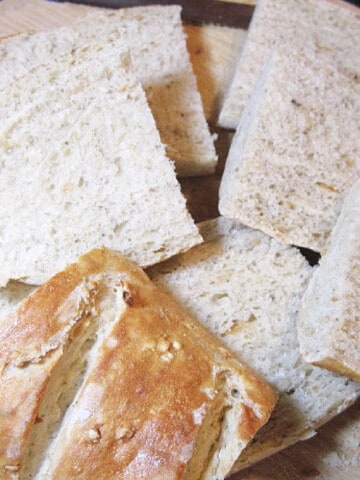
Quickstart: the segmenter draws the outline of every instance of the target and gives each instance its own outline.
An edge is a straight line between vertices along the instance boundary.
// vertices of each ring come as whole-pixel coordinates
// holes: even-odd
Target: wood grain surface
[[[199,178],[185,179],[181,181],[183,191],[187,199],[189,209],[197,222],[217,216],[218,189],[224,164],[232,136],[232,132],[216,129],[215,124],[221,101],[231,76],[232,71],[246,34],[245,30],[238,28],[221,27],[212,25],[197,26],[185,25],[188,47],[204,105],[204,109],[211,128],[218,136],[216,145],[220,160],[216,175]],[[360,401],[354,406],[320,429],[317,435],[311,439],[297,444],[263,461],[251,468],[232,476],[232,480],[360,480]],[[73,4],[49,2],[42,0],[1,0],[0,5],[0,37],[4,37],[24,31],[54,28],[71,23],[76,17],[96,7]],[[254,4],[256,0],[236,1],[240,3]]]

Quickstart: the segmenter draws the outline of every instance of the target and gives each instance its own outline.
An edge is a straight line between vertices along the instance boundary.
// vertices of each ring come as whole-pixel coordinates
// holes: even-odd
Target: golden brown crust
[[[165,351],[167,345],[176,340],[162,333],[168,330],[166,318],[161,322],[153,312],[133,312],[127,314],[112,332],[111,337],[121,344],[121,348],[104,347],[95,369],[88,379],[78,402],[80,410],[86,404],[90,418],[80,423],[75,415],[65,431],[71,433],[71,439],[60,439],[61,454],[51,478],[86,478],[91,474],[98,478],[114,478],[117,472],[122,471],[122,478],[167,478],[170,473],[181,479],[187,457],[184,447],[189,446],[188,454],[191,450],[198,426],[193,423],[192,412],[205,404],[209,409],[212,403],[205,393],[199,390],[199,386],[208,381],[208,387],[214,389],[214,380],[209,363],[205,357],[198,362],[194,371],[194,351],[189,344],[176,351],[171,346]],[[144,342],[144,339],[158,338],[158,344],[147,348]],[[92,402],[94,395],[93,388],[101,390],[101,402]],[[167,360],[166,353],[174,355]]]
[[[239,423],[239,436],[248,441],[268,417],[274,405],[274,395],[270,389],[236,360],[220,345],[218,341],[187,315],[167,296],[158,290],[140,270],[133,269],[123,258],[121,268],[127,273],[126,289],[127,307],[111,333],[113,349],[105,345],[77,400],[77,407],[69,418],[58,442],[59,448],[54,457],[50,478],[87,478],[91,475],[103,478],[112,478],[120,472],[123,479],[162,478],[182,478],[186,463],[193,453],[195,440],[200,426],[194,419],[194,412],[201,410],[203,414],[212,407],[212,398],[216,393],[216,377],[220,371],[231,371],[242,377],[246,387],[246,403],[254,405],[255,410],[244,403],[244,413]],[[77,412],[83,411],[85,404],[89,414],[86,420],[80,421]],[[98,403],[92,403],[94,387],[101,398]]]
[[[121,474],[122,479],[163,478],[182,478],[186,464],[193,454],[195,439],[201,424],[195,414],[200,411],[202,416],[210,409],[217,390],[217,376],[222,372],[230,372],[240,379],[244,390],[239,393],[243,404],[238,430],[240,439],[248,441],[267,420],[275,403],[275,395],[269,387],[234,357],[209,333],[180,309],[171,299],[157,288],[142,271],[120,255],[104,249],[97,249],[80,258],[78,263],[70,266],[39,289],[21,305],[16,314],[9,319],[10,325],[0,335],[4,342],[0,350],[1,373],[0,394],[10,399],[13,394],[4,383],[5,374],[12,365],[18,374],[19,370],[34,372],[23,386],[22,395],[26,400],[21,411],[7,417],[5,424],[0,422],[0,433],[18,450],[11,465],[20,465],[29,431],[35,420],[51,372],[60,357],[64,346],[80,323],[96,306],[96,296],[103,282],[109,281],[110,274],[121,290],[124,308],[99,352],[96,362],[81,389],[75,406],[70,409],[58,443],[59,447],[52,453],[51,478],[115,478]],[[4,468],[10,461],[9,452],[0,445],[0,465]]]

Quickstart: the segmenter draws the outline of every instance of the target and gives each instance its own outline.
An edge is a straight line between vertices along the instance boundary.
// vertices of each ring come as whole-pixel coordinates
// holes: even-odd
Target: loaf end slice
[[[308,248],[315,251],[322,251],[338,216],[344,196],[360,173],[360,142],[357,132],[360,121],[360,84],[357,78],[350,78],[332,66],[316,62],[303,51],[291,53],[280,50],[273,53],[262,74],[250,102],[242,117],[230,149],[220,187],[219,209],[221,214],[271,235],[284,242]]]
[[[0,359],[1,363],[0,392],[2,410],[0,429],[3,440],[0,447],[0,467],[5,479],[16,473],[22,478],[107,478],[120,475],[131,478],[168,478],[192,480],[225,477],[242,448],[268,419],[277,398],[272,389],[150,281],[143,271],[119,254],[103,249],[95,249],[51,279],[22,302],[0,333],[1,342]],[[14,391],[19,401],[14,403]]]
[[[359,318],[360,302],[359,298],[360,290],[359,284],[360,272],[360,184],[359,180],[352,188],[346,197],[339,217],[330,237],[324,256],[320,259],[320,265],[313,276],[303,298],[297,322],[300,349],[306,361],[350,377],[360,382],[360,331]]]
[[[79,49],[36,68],[0,92],[1,106],[0,148],[2,163],[0,178],[0,225],[2,233],[0,241],[1,285],[12,279],[20,279],[29,283],[40,284],[90,248],[103,245],[122,252],[142,265],[151,264],[192,246],[201,240],[196,227],[188,212],[176,178],[172,162],[167,158],[142,88],[132,73],[128,54],[122,50],[122,41],[109,42]]]
[[[297,249],[283,244],[259,231],[240,226],[224,218],[200,224],[200,230],[205,240],[203,244],[192,249],[148,270],[150,277],[177,300],[191,314],[197,317],[206,328],[220,338],[228,348],[271,384],[279,394],[279,400],[268,422],[258,433],[239,457],[232,470],[237,471],[288,446],[315,434],[317,428],[353,403],[360,395],[360,385],[346,378],[308,364],[301,358],[296,329],[296,319],[302,296],[312,275],[312,269]]]
[[[242,114],[251,96],[263,68],[273,48],[285,48],[288,52],[301,48],[306,44],[314,59],[327,63],[332,62],[350,78],[360,75],[360,67],[358,51],[360,36],[359,10],[343,2],[335,2],[324,0],[258,0],[244,45],[239,53],[239,59],[234,72],[233,78],[224,99],[218,122],[224,128],[236,129]]]

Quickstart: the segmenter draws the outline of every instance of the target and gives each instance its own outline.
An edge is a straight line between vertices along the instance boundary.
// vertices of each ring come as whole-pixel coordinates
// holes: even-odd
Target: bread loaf
[[[131,72],[129,56],[121,50],[121,40],[73,51],[33,70],[0,92],[0,115],[3,120],[0,129],[0,154],[2,164],[0,178],[0,261],[1,265],[0,284],[4,285],[10,279],[20,279],[32,284],[40,284],[88,249],[104,245],[123,252],[142,265],[152,264],[202,240],[188,212],[176,178],[173,166],[166,156],[142,88]]]
[[[259,428],[267,421],[276,399],[270,387],[230,353],[220,342],[178,307],[176,303],[154,285],[140,269],[120,255],[105,249],[98,249],[90,252],[52,278],[21,303],[0,331],[0,435],[0,470],[2,479],[126,478],[147,479],[223,479],[241,451]]]
[[[345,199],[340,215],[330,237],[324,256],[321,258],[319,267],[311,279],[302,301],[298,319],[298,334],[301,353],[306,361],[311,363],[348,376],[360,382],[360,327],[359,322],[360,300],[360,288],[359,284],[360,272],[360,180],[352,188]]]
[[[25,74],[30,68],[47,62],[57,56],[92,43],[99,43],[110,37],[121,39],[122,47],[130,49],[135,73],[146,90],[148,100],[168,156],[175,161],[177,174],[181,176],[202,175],[214,172],[217,161],[215,147],[206,122],[200,97],[191,65],[181,21],[181,7],[174,6],[152,6],[105,11],[98,10],[78,19],[70,26],[54,30],[16,36],[6,40],[0,46],[0,87]]]
[[[239,59],[231,82],[225,97],[218,123],[225,128],[236,128],[263,68],[273,48],[283,47],[287,52],[300,49],[306,44],[315,59],[325,63],[334,62],[338,68],[351,78],[355,76],[359,78],[360,70],[358,47],[360,40],[360,30],[359,13],[355,8],[351,9],[345,2],[334,2],[326,0],[259,0],[255,9],[246,40],[239,54]]]
[[[211,332],[215,334],[236,354],[275,388],[279,394],[279,400],[269,421],[258,433],[236,462],[233,471],[239,470],[296,442],[314,435],[316,428],[350,405],[360,394],[360,384],[317,367],[311,366],[302,360],[297,339],[296,319],[302,295],[312,274],[312,269],[297,249],[283,244],[261,232],[237,225],[226,219],[220,218],[199,225],[205,242],[191,250],[147,270],[153,281],[170,294]]]
[[[220,187],[219,211],[222,215],[263,231],[279,240],[321,252],[324,247],[338,216],[344,196],[356,178],[360,178],[360,138],[357,131],[360,121],[360,82],[355,78],[350,78],[334,67],[308,57],[305,50],[290,52],[280,50],[274,53],[267,65],[239,125],[230,149]]]

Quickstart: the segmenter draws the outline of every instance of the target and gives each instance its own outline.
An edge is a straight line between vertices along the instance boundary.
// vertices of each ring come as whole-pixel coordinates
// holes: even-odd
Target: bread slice
[[[325,254],[320,261],[320,265],[311,280],[303,298],[298,319],[298,334],[301,353],[306,361],[311,363],[348,376],[360,382],[360,327],[359,322],[360,300],[360,288],[359,284],[360,272],[360,180],[350,190],[344,202],[341,213],[331,235]]]
[[[245,43],[239,54],[239,59],[231,83],[225,96],[218,122],[222,127],[235,129],[239,122],[243,111],[250,97],[263,68],[273,48],[281,47],[290,52],[307,45],[307,49],[311,51],[315,59],[325,62],[332,62],[351,78],[360,74],[360,65],[358,51],[360,36],[359,10],[340,1],[336,2],[325,0],[259,0],[250,25]]]
[[[329,420],[352,403],[360,394],[360,384],[304,362],[300,354],[296,329],[296,318],[302,295],[312,274],[312,269],[297,249],[283,244],[259,231],[240,226],[224,218],[199,224],[205,243],[148,270],[153,281],[170,294],[208,329],[215,334],[235,353],[253,369],[270,383],[279,392],[279,400],[269,421],[258,433],[236,462],[233,471],[239,470],[296,442],[313,435],[317,427]]]
[[[163,142],[166,146],[168,156],[175,161],[177,174],[181,176],[203,175],[214,172],[217,160],[214,142],[206,122],[201,101],[189,57],[181,21],[181,6],[153,6],[104,11],[97,10],[75,21],[69,28],[65,27],[54,30],[16,36],[0,44],[0,88],[27,72],[33,66],[46,63],[55,56],[65,53],[90,43],[98,43],[111,36],[122,39],[123,46],[130,49],[135,72],[144,87]]]
[[[335,68],[307,57],[303,51],[289,53],[282,50],[274,53],[266,67],[239,125],[228,155],[219,193],[219,207],[220,213],[254,228],[260,229],[284,242],[308,248],[318,252],[322,251],[339,214],[344,195],[360,173],[360,138],[357,131],[360,121],[360,82],[356,79],[351,79]]]
[[[224,478],[237,456],[262,424],[267,421],[276,399],[272,389],[244,365],[219,342],[150,281],[143,271],[122,256],[103,248],[91,251],[51,279],[21,303],[0,332],[0,396],[1,404],[0,429],[2,441],[0,445],[0,466],[3,479],[55,478],[169,478],[189,480]]]
[[[142,89],[129,70],[129,58],[117,41],[97,46],[85,47],[37,68],[0,92],[0,115],[3,120],[0,130],[0,152],[2,163],[0,178],[0,222],[2,235],[0,241],[0,284],[4,285],[10,279],[19,279],[38,285],[90,248],[104,245],[123,252],[142,265],[152,264],[201,241],[196,227],[187,210],[172,164],[167,159]]]

